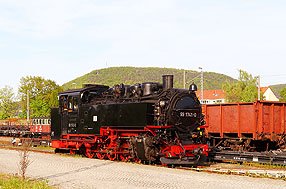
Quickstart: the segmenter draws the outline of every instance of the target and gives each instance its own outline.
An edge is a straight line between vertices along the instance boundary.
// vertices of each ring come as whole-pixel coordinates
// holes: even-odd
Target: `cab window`
[[[66,96],[60,96],[59,104],[62,110],[67,110],[67,100]]]
[[[69,96],[68,99],[68,108],[69,110],[73,110],[73,100],[72,96]]]
[[[78,109],[78,98],[73,96],[69,96],[68,99],[68,108],[69,112],[73,111],[77,111]]]
[[[73,99],[73,106],[74,104],[73,108],[75,112],[76,111],[78,110],[78,99],[79,98],[75,97]]]

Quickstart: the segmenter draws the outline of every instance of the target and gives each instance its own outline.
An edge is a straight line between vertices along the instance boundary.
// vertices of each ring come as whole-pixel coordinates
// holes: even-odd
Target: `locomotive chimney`
[[[173,75],[164,75],[162,76],[163,80],[163,90],[165,90],[173,88]]]

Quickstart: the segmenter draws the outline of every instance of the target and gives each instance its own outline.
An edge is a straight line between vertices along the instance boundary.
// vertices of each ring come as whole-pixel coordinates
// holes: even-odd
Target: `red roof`
[[[219,99],[224,99],[226,98],[225,93],[226,92],[222,89],[218,89],[220,90],[204,90],[203,93],[203,99],[208,99],[212,100]],[[260,87],[260,89],[263,93],[264,94],[269,87]],[[196,91],[196,94],[199,99],[201,99],[201,91]]]
[[[260,91],[264,92],[262,93],[264,94],[269,87],[260,87]]]
[[[224,99],[226,98],[225,93],[226,92],[222,89],[218,89],[220,90],[204,90],[203,93],[203,99]],[[199,99],[201,99],[201,91],[196,91],[196,94]]]

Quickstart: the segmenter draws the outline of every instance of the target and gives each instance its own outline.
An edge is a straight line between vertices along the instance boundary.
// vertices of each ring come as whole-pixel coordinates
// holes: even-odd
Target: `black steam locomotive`
[[[95,156],[100,159],[107,158],[111,160],[119,159],[123,161],[160,161],[164,164],[191,164],[196,163],[207,156],[208,146],[205,141],[204,124],[200,103],[195,94],[197,88],[195,84],[190,85],[189,90],[173,88],[173,75],[163,75],[163,84],[151,82],[146,82],[141,84],[127,85],[122,84],[116,85],[112,88],[102,85],[87,84],[81,89],[68,90],[59,94],[59,108],[52,109],[51,116],[51,126],[52,146],[58,150],[64,149],[69,151],[69,153],[82,153],[91,158]]]

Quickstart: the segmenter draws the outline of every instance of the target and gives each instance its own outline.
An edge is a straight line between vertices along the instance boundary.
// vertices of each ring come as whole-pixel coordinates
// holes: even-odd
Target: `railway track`
[[[219,151],[217,152],[212,152],[209,154],[211,159],[214,161],[230,161],[243,162],[258,163],[269,164],[282,165],[286,165],[286,153],[284,152],[275,151],[265,152],[253,152],[233,151]]]
[[[15,150],[20,151],[28,151],[35,152],[44,153],[51,154],[55,154],[54,150],[43,150],[35,148],[29,147],[30,148],[20,147],[16,147],[8,145],[1,145],[0,148],[3,149]]]

